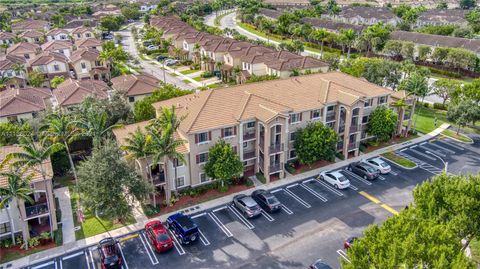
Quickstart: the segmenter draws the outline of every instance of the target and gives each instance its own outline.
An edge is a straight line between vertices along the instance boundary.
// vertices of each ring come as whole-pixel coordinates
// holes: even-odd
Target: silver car
[[[234,196],[233,201],[234,206],[239,210],[248,218],[252,218],[257,216],[261,214],[261,210],[258,204],[249,196],[243,194],[239,194],[239,195]]]

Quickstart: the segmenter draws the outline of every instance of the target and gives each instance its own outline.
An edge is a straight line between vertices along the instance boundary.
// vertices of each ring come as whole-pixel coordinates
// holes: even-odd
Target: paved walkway
[[[125,235],[143,229],[147,219],[143,219],[136,223],[122,228],[77,241],[73,243],[40,252],[11,262],[13,268],[18,268],[26,266],[35,262],[39,262],[83,248],[87,246],[95,244],[102,239],[111,236],[116,237]],[[286,178],[259,186],[264,189],[272,189],[280,187],[284,185],[292,183],[305,178],[318,175],[321,170],[333,170],[364,158],[369,158],[390,151],[397,150],[411,144],[422,142],[426,141],[436,136],[449,127],[449,124],[445,123],[430,133],[400,144],[393,145],[373,151],[369,153],[332,164],[328,166],[308,171],[304,173],[286,177]],[[207,209],[219,206],[232,201],[234,195],[243,194],[251,194],[252,188],[244,191],[232,194],[199,204],[195,209],[190,210],[188,214],[194,214]],[[165,221],[167,217],[175,213],[174,211],[156,218]],[[3,263],[0,267],[5,265]],[[183,211],[184,209],[178,210]]]
[[[64,244],[75,242],[76,238],[75,237],[74,224],[73,215],[70,198],[70,195],[68,187],[64,187],[53,190],[55,195],[59,201],[59,205],[61,212],[62,219],[57,221],[62,221],[62,232],[63,240]]]

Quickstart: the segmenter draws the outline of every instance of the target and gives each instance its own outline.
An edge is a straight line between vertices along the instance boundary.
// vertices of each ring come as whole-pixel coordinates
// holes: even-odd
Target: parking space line
[[[398,213],[398,211],[397,211],[386,204],[381,202],[381,201],[374,197],[363,191],[360,191],[359,194],[363,196],[369,200],[381,206],[381,207],[385,209],[391,213],[395,215],[399,214]]]
[[[393,170],[391,170],[390,173],[391,174],[395,176],[398,176],[398,172],[397,172]]]
[[[139,237],[144,247],[147,252],[147,254],[149,257],[153,265],[155,265],[159,263],[159,262],[156,256],[153,251],[153,250],[145,237],[145,236],[142,232]]]
[[[433,161],[436,161],[436,158],[433,157],[428,155],[416,150],[411,149],[409,149],[413,152],[417,154]]]
[[[433,141],[428,144],[430,145],[437,148],[442,150],[446,152],[451,154],[455,154],[456,152],[452,150],[446,148],[437,144],[436,145]]]
[[[299,185],[299,183],[296,183],[286,186],[286,189],[294,187]]]
[[[358,191],[359,190],[355,185],[351,184],[350,184],[349,188],[355,191]]]
[[[212,210],[212,212],[216,212],[227,208],[227,206],[221,206],[223,207],[217,208]]]
[[[64,257],[62,257],[62,260],[65,260],[76,257],[77,256],[84,254],[85,253],[81,251]]]
[[[206,212],[201,213],[190,217],[193,219],[207,215],[206,214]]]
[[[236,208],[232,206],[228,206],[228,207],[243,223],[247,228],[251,230],[255,228],[253,224],[250,222],[244,217],[242,215]]]
[[[261,208],[261,213],[267,220],[271,222],[275,221],[275,219],[265,211],[262,209]]]
[[[311,205],[306,202],[291,191],[287,188],[283,190],[286,192],[284,193],[286,193],[296,200],[301,204],[307,208],[311,208]]]
[[[90,269],[90,262],[88,257],[89,255],[87,251],[84,251],[85,258],[87,265],[87,269]]]
[[[210,244],[210,243],[206,237],[203,233],[200,228],[198,230],[200,235],[200,239],[205,246],[211,245]]]
[[[370,186],[371,184],[372,186],[372,183],[364,179],[350,171],[346,169],[345,168],[345,172],[357,180],[365,184]]]
[[[454,142],[450,142],[450,140],[442,140],[441,142],[446,144],[458,150],[461,150],[462,151],[466,149],[462,147],[454,144]]]
[[[121,246],[122,245],[118,244],[120,252],[123,258],[123,261],[122,268],[129,269],[128,264],[127,262]]]
[[[342,258],[349,263],[351,263],[351,261],[347,258],[347,254],[342,250],[340,250],[340,249],[336,251],[340,256]]]
[[[96,268],[95,263],[93,257],[92,248],[89,248],[90,259],[93,267],[95,269]]]
[[[272,194],[278,192],[282,191],[284,189],[279,188],[281,189],[276,189],[269,192],[272,193]]]
[[[225,233],[227,237],[232,237],[233,235],[228,229],[218,218],[213,212],[207,214],[221,230]]]
[[[380,175],[379,174],[379,179],[383,181],[387,179],[386,178]]]
[[[169,232],[171,237],[173,238],[174,242],[174,246],[176,250],[179,254],[181,256],[185,254],[186,253],[185,251],[179,242],[174,234],[169,230],[167,231]]]
[[[38,265],[34,267],[31,267],[31,269],[36,269],[43,268],[47,266],[49,266],[53,264],[55,265],[55,269],[57,267],[55,259],[54,261],[50,261],[43,264]]]
[[[421,146],[425,151],[427,154],[427,151],[432,152],[435,154],[440,156],[441,157],[446,157],[446,154],[443,153],[438,151],[438,150],[435,149],[435,150],[425,146]]]
[[[302,183],[301,185],[300,183],[300,186],[309,192],[316,197],[324,202],[327,202],[328,200],[328,199],[324,197],[309,187]]]
[[[317,184],[318,183],[335,194],[339,196],[343,196],[345,195],[341,192],[328,185],[320,179],[316,179]]]
[[[287,207],[283,204],[281,206],[284,211],[289,215],[292,215],[293,213],[293,211],[292,211]]]

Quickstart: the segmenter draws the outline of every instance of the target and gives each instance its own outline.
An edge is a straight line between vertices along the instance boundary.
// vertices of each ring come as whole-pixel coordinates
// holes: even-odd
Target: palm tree
[[[321,58],[323,58],[323,51],[324,43],[326,39],[329,35],[329,33],[323,28],[319,29],[318,29],[312,32],[312,38],[316,41],[321,43]]]
[[[428,82],[426,78],[417,72],[412,72],[410,76],[403,80],[400,86],[400,90],[405,90],[408,94],[414,98],[412,108],[411,114],[408,123],[407,128],[407,132],[411,130],[412,119],[415,114],[416,103],[419,96],[423,98],[427,95],[429,91],[428,86]],[[416,126],[416,120],[414,124],[414,130]]]
[[[48,145],[44,142],[47,140],[41,140],[40,143],[35,143],[32,138],[28,137],[19,137],[20,146],[23,152],[15,152],[7,154],[7,159],[12,159],[14,160],[12,164],[13,166],[18,168],[23,167],[27,168],[30,167],[39,167],[44,184],[46,199],[47,209],[49,213],[50,234],[53,240],[52,213],[50,209],[50,203],[49,199],[50,195],[48,186],[47,181],[47,172],[44,166],[44,162],[48,161],[51,155],[57,152],[63,148],[63,145],[59,143],[53,143]]]
[[[0,78],[0,90],[4,90],[7,86],[8,81],[12,78],[2,75]]]
[[[11,205],[11,204],[15,199],[17,202],[17,206],[18,212],[21,212],[20,209],[19,201],[23,200],[33,204],[33,199],[29,195],[32,191],[30,187],[29,180],[22,178],[21,174],[14,172],[10,172],[8,173],[0,173],[0,176],[7,178],[7,185],[4,187],[0,187],[0,197],[3,197],[0,201],[0,209],[6,208],[7,205]],[[15,236],[13,228],[13,220],[10,215],[10,211],[7,207],[6,211],[10,222],[12,242],[15,244]],[[29,244],[24,244],[27,246]],[[27,242],[26,240],[23,241]]]
[[[353,30],[351,29],[341,30],[341,38],[344,44],[347,46],[348,50],[347,55],[347,59],[349,59],[350,55],[351,48],[353,45],[357,37],[357,33]]]
[[[16,64],[12,65],[12,69],[15,73],[21,75],[19,76],[24,77],[25,69],[24,65],[18,63],[14,63]]]
[[[110,135],[112,129],[117,128],[123,126],[120,124],[114,124],[109,127],[107,122],[108,116],[105,112],[101,113],[97,113],[90,111],[81,119],[78,121],[76,121],[78,127],[84,129],[86,134],[92,137],[94,146],[99,146],[101,143],[101,139]]]
[[[405,98],[403,98],[399,100],[390,104],[392,107],[396,108],[398,115],[399,118],[397,127],[397,131],[401,131],[401,126],[403,126],[403,118],[405,109],[409,106],[408,105],[405,100]]]

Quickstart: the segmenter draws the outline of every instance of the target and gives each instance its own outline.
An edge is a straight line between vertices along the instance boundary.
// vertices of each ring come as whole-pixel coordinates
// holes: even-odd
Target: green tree
[[[459,6],[463,9],[470,9],[475,7],[476,5],[476,0],[459,0]]]
[[[350,29],[342,29],[340,33],[342,42],[346,47],[347,45],[347,59],[351,58],[350,57],[350,53],[351,49],[355,42],[357,37],[357,33],[354,30]]]
[[[428,58],[429,58],[432,52],[432,50],[430,46],[425,45],[422,45],[418,46],[418,56],[420,61],[425,62],[426,62]]]
[[[130,6],[125,6],[121,8],[121,12],[125,19],[130,20],[128,19],[136,20],[140,18],[141,14],[139,9],[137,5],[128,5]]]
[[[25,178],[22,174],[14,172],[9,172],[7,173],[0,173],[0,176],[6,177],[7,184],[0,187],[0,195],[2,198],[0,201],[0,209],[6,209],[7,215],[10,222],[10,227],[14,227],[13,223],[13,219],[10,214],[10,208],[7,208],[8,205],[12,205],[13,200],[17,201],[17,208],[18,212],[21,212],[20,207],[20,201],[25,201],[29,203],[33,204],[33,199],[28,195],[33,192],[30,186],[30,182],[29,178]],[[12,228],[11,236],[13,244],[15,244],[15,234]],[[27,242],[25,239],[25,247],[29,247]]]
[[[295,134],[294,147],[300,163],[310,165],[319,160],[326,160],[330,161],[334,160],[336,151],[337,135],[333,129],[319,122],[314,122],[309,124],[304,128],[298,129]]]
[[[477,60],[476,54],[468,50],[459,48],[453,48],[451,49],[450,49],[447,55],[447,61],[452,67],[458,69],[456,70],[463,69],[467,69],[469,70],[474,68]]]
[[[384,106],[378,106],[370,115],[368,125],[367,133],[376,137],[377,141],[388,141],[394,134],[396,130],[397,121],[398,117],[396,113],[392,110]]]
[[[339,14],[341,10],[341,8],[340,8],[335,0],[329,0],[327,3],[326,9],[328,14],[331,16],[334,16]]]
[[[460,102],[453,104],[448,107],[447,116],[447,120],[457,125],[457,134],[459,133],[460,129],[465,127],[469,122],[474,122],[478,120],[480,115],[479,114],[479,110],[477,105],[471,100],[465,99],[467,100],[461,100]]]
[[[204,170],[207,176],[216,179],[221,180],[223,186],[225,186],[224,182],[228,185],[231,179],[239,177],[243,171],[243,165],[239,157],[233,150],[232,146],[224,141],[225,140],[221,140],[210,148],[208,154],[208,159],[204,167]]]
[[[123,23],[124,23],[125,18],[123,16],[119,16],[107,15],[108,16],[103,16],[100,21],[100,27],[109,32],[114,31],[118,31]]]
[[[378,23],[370,26],[363,32],[364,39],[366,40],[367,44],[367,52],[371,51],[372,50],[381,51],[383,48],[390,35],[390,31],[387,26],[386,26],[381,22]]]
[[[322,60],[329,64],[329,70],[336,70],[339,68],[340,62],[340,55],[336,53],[332,53],[326,52],[324,53],[322,53]]]
[[[329,34],[324,28],[319,28],[321,29],[317,29],[312,32],[312,37],[314,41],[320,42],[321,46],[321,57],[323,60],[324,52],[323,54],[324,43]]]
[[[403,42],[401,52],[403,58],[406,59],[412,60],[414,59],[414,55],[415,45],[413,42]]]
[[[446,78],[441,78],[439,79],[433,83],[432,87],[433,93],[442,98],[443,100],[443,104],[444,104],[450,99],[452,95],[454,95],[461,90],[462,86],[461,82],[457,80],[454,80]]]
[[[388,56],[392,57],[396,57],[400,56],[402,51],[402,47],[403,41],[397,40],[388,40],[385,44],[384,49],[383,47],[383,52],[387,54]]]
[[[400,90],[405,90],[408,94],[414,98],[409,120],[408,119],[407,131],[410,131],[412,123],[412,120],[415,114],[415,110],[418,97],[424,97],[428,94],[429,90],[428,86],[428,82],[426,78],[417,72],[414,72],[400,83]],[[415,130],[416,122],[415,120],[414,128]]]
[[[32,127],[27,122],[23,123],[19,123],[3,122],[4,123],[0,123],[0,146],[18,144],[19,142],[18,138],[21,136],[28,135],[32,133]]]
[[[432,55],[432,59],[435,63],[439,64],[443,64],[446,60],[449,53],[450,48],[438,47],[436,47],[433,51]]]
[[[132,213],[130,211],[130,206],[134,200],[143,201],[148,198],[152,191],[152,187],[133,170],[128,165],[124,159],[121,151],[113,140],[106,140],[102,146],[98,147],[94,147],[91,157],[81,163],[78,168],[79,188],[80,192],[84,198],[84,203],[86,207],[94,211],[96,215],[112,219],[117,219],[121,221]]]
[[[55,76],[50,82],[51,87],[53,88],[57,88],[57,86],[65,81],[65,78],[62,76]]]
[[[45,81],[45,75],[42,73],[36,71],[32,71],[28,73],[28,82],[30,86],[35,87],[40,87]]]

